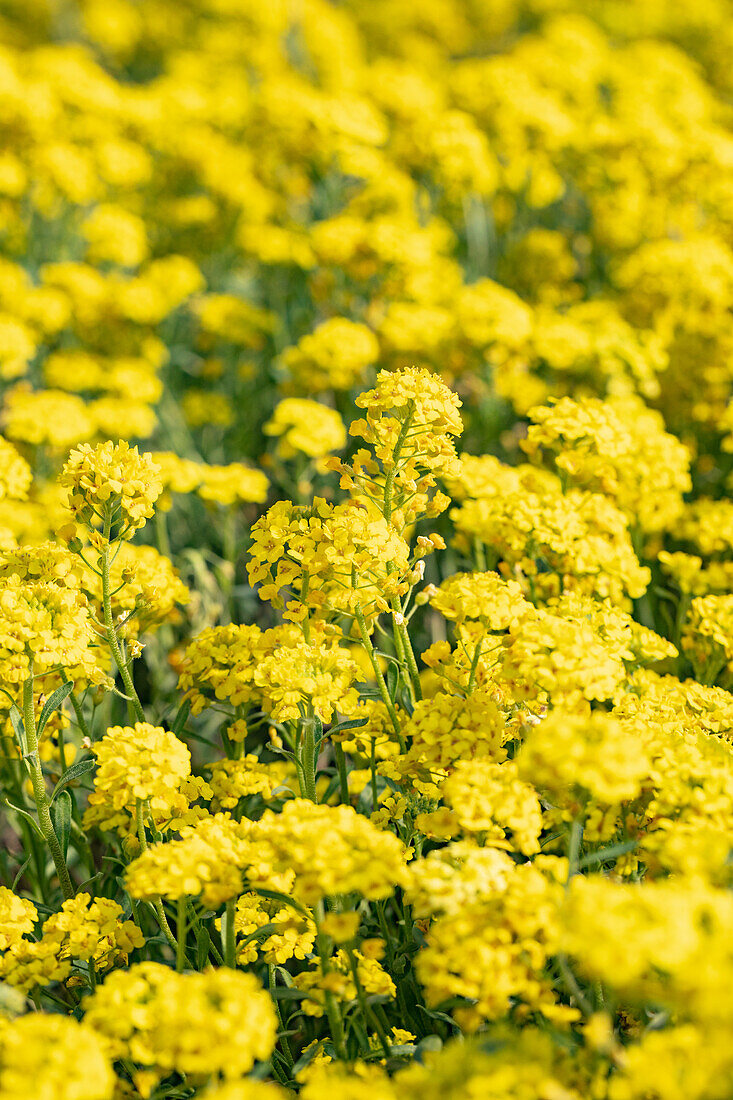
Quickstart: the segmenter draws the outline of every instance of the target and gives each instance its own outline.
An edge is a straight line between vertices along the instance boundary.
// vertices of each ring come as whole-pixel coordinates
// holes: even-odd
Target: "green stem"
[[[381,1022],[368,1004],[360,978],[356,959],[352,950],[347,949],[351,969],[357,993],[357,997],[367,1029],[371,1025],[377,1034],[384,1053],[388,1059],[391,1055],[391,1047],[386,1033]]]
[[[401,428],[394,447],[391,467],[386,476],[384,488],[384,517],[387,522],[391,522],[392,506],[392,492],[397,469],[399,455],[408,433],[414,416],[414,407],[411,401],[407,409],[409,409]]]
[[[567,883],[577,872],[583,834],[583,825],[582,821],[575,819],[572,823],[569,840],[568,851],[568,876]]]
[[[389,694],[367,627],[362,609],[357,605],[355,612],[355,617],[358,624],[363,645],[371,664],[377,683],[381,698],[387,710],[395,733],[398,739],[401,751],[404,752],[406,747],[396,710]]]
[[[226,910],[225,933],[223,938],[224,962],[227,967],[234,969],[236,965],[235,948],[235,899],[229,899],[226,904]]]
[[[470,695],[473,691],[475,683],[478,665],[482,649],[481,643],[479,643],[476,648],[470,670],[466,694]]]
[[[157,548],[160,554],[169,558],[171,557],[171,549],[168,532],[166,514],[162,509],[157,508],[154,517],[154,522]]]
[[[201,922],[196,912],[193,902],[189,899],[187,903],[188,924],[193,928],[197,934],[201,927]],[[209,937],[209,945],[208,949],[209,953],[214,959],[218,966],[224,966],[224,959],[213,941]]]
[[[178,943],[170,928],[160,895],[153,902],[159,925],[168,943],[177,955],[178,949]],[[137,833],[142,852],[148,851],[148,844],[145,829],[143,810],[143,800],[138,798],[136,802],[136,817]]]
[[[417,665],[407,625],[402,614],[399,602],[396,598],[392,602],[393,610],[400,614],[401,620],[396,626],[401,638],[402,644],[415,698],[417,700],[422,700],[422,689]]]
[[[317,802],[316,785],[316,756],[314,732],[314,719],[311,715],[301,721],[301,763],[303,780],[302,781],[302,793],[304,797],[315,803]]]
[[[118,669],[138,722],[145,722],[144,712],[133,682],[131,672],[125,660],[117,635],[112,612],[111,599],[110,570],[110,542],[105,541],[104,548],[100,556],[99,562],[101,575],[103,602],[103,613],[108,643],[112,652],[115,663]]]
[[[348,1061],[345,1038],[341,1013],[338,1003],[332,992],[327,989],[324,993],[325,1006],[334,1045],[339,1059],[343,1061]],[[324,907],[322,901],[317,904],[313,914],[317,930],[315,944],[321,966],[322,973],[324,977],[330,972],[330,962],[327,951],[326,939],[321,932],[321,924],[324,913]]]
[[[279,999],[274,994],[276,984],[274,964],[268,964],[268,983],[271,997],[275,1007],[281,1031],[279,1040],[283,1055],[290,1069],[294,1067],[294,1060],[286,1032],[286,1028]]]
[[[23,718],[28,752],[25,757],[30,773],[34,800],[38,815],[40,829],[52,856],[64,897],[67,901],[75,896],[75,892],[58,838],[55,832],[50,814],[50,803],[38,751],[38,745],[33,696],[33,664],[31,660],[28,674],[23,687]]]
[[[176,957],[176,971],[179,973],[183,971],[185,964],[185,957],[186,935],[187,928],[186,919],[186,912],[187,900],[185,895],[178,899],[177,906],[176,938],[177,942]]]
[[[568,963],[567,958],[563,953],[556,956],[559,969],[563,980],[569,993],[575,998],[584,1015],[589,1016],[593,1011],[593,1007],[588,1000],[576,979]]]

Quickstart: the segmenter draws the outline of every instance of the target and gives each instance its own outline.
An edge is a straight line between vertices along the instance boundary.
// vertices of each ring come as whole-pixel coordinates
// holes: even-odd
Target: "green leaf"
[[[132,702],[132,696],[126,695],[115,686],[110,684],[107,689],[120,698],[128,702]]]
[[[368,719],[366,718],[346,720],[330,727],[328,731],[328,735],[362,727],[367,724]]]
[[[453,1018],[445,1013],[438,1010],[429,1010],[422,1005],[418,1003],[415,1007],[431,1019],[438,1020],[447,1024],[456,1030],[458,1026]],[[460,1004],[465,1004],[466,1002],[459,998],[458,1000]]]
[[[286,970],[284,966],[277,965],[275,968],[275,972],[282,980],[286,987],[290,988],[294,988],[293,978],[291,974]]]
[[[67,681],[54,691],[48,698],[43,706],[38,720],[37,735],[40,738],[44,728],[53,712],[61,707],[64,701],[69,695],[73,689],[73,682]]]
[[[28,746],[23,719],[20,710],[14,703],[9,712],[12,725],[21,750],[21,754],[25,757],[28,753]]]
[[[171,727],[171,731],[175,736],[179,736],[183,730],[190,713],[191,707],[190,700],[184,699],[178,711]]]
[[[308,916],[307,910],[290,896],[281,892],[264,888],[256,887],[250,888],[258,895],[269,899],[278,901],[282,904],[286,905],[304,915]]]
[[[25,871],[30,863],[32,858],[32,852],[19,868],[13,881],[11,889],[14,892]]]
[[[12,811],[20,815],[29,822],[38,837],[44,839],[39,825],[36,819],[29,813],[25,810],[15,805],[6,798],[3,801]]]
[[[622,842],[603,848],[587,855],[578,861],[578,869],[582,869],[596,864],[601,863],[632,851],[638,847],[638,840],[629,840],[631,841]]]
[[[318,715],[315,715],[313,719],[314,729],[314,744],[317,751],[324,737],[323,725],[322,721]]]
[[[93,769],[95,765],[95,760],[91,757],[85,757],[84,759],[74,762],[67,770],[56,785],[51,796],[51,804],[69,784],[81,776]]]
[[[270,995],[277,1000],[301,1000],[313,995],[306,992],[293,988],[287,988],[282,986],[278,986],[270,991]]]
[[[66,858],[71,828],[72,798],[68,791],[61,791],[51,807],[51,814],[54,828],[60,844],[64,858]]]
[[[205,967],[208,961],[211,940],[208,930],[202,925],[196,926],[196,935],[197,949],[196,953],[197,965],[197,969],[200,971]]]
[[[397,691],[399,684],[399,672],[397,668],[394,664],[390,664],[387,670],[386,681],[389,695],[393,702],[395,701]]]

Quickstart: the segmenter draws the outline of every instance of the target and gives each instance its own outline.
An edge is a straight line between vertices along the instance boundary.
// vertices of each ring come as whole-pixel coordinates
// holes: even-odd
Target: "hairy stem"
[[[61,846],[54,829],[50,813],[50,802],[39,756],[33,694],[33,665],[31,661],[28,674],[23,687],[23,719],[28,751],[25,759],[30,772],[34,800],[37,810],[40,829],[54,862],[62,891],[66,900],[73,899],[75,892]]]
[[[110,543],[106,541],[99,562],[101,575],[103,603],[103,613],[108,642],[116,665],[118,669],[137,720],[141,722],[145,722],[145,717],[141,702],[134,686],[130,670],[125,660],[119,641],[113,619],[111,601],[110,568]]]
[[[159,925],[168,943],[177,954],[178,950],[178,943],[170,928],[160,895],[153,902]],[[136,802],[136,821],[138,838],[143,852],[148,850],[148,845],[144,820],[144,805],[143,800],[138,798]]]
[[[405,743],[394,704],[391,699],[369,634],[362,609],[358,605],[355,610],[355,617],[358,624],[363,645],[372,666],[377,683],[381,698],[388,712],[394,730],[400,744],[401,751],[405,751]]]

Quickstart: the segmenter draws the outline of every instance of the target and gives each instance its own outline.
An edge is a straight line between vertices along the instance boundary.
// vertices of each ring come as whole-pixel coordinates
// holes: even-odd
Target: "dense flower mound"
[[[5,0],[0,22],[0,1100],[729,1100],[733,1093],[733,288],[733,8],[729,0],[693,4],[614,0]]]

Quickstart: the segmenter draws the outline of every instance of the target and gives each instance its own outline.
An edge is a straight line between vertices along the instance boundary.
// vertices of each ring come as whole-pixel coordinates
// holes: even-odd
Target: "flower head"
[[[162,490],[157,467],[149,455],[140,453],[123,441],[116,444],[109,441],[93,447],[84,443],[72,451],[62,471],[60,482],[69,492],[68,503],[76,519],[92,532],[101,527],[111,541],[130,538],[153,514],[154,504]]]

